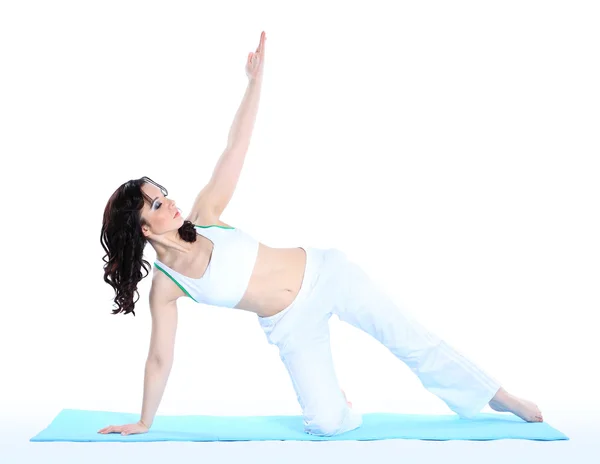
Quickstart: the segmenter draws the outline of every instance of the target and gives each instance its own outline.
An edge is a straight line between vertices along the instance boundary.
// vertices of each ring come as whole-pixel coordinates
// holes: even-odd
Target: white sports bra
[[[213,250],[209,263],[203,276],[197,279],[185,276],[170,268],[156,259],[154,265],[169,277],[191,298],[196,302],[210,305],[233,308],[240,302],[247,288],[255,263],[258,254],[259,242],[248,234],[234,227],[215,225],[202,226],[193,224],[197,233],[209,239],[213,244]]]

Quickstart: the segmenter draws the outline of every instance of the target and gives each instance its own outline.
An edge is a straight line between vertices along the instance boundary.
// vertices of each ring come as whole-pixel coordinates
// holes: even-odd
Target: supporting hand
[[[121,435],[125,435],[134,434],[144,433],[148,432],[149,428],[140,420],[139,422],[135,423],[118,426],[114,425],[106,427],[98,431],[98,433],[106,434],[107,433],[121,433]]]

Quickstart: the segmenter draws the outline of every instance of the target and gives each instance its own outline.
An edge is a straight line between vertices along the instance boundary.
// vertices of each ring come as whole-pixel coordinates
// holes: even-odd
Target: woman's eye
[[[161,203],[157,201],[157,202],[154,203],[155,207],[154,209],[159,209],[161,205]]]

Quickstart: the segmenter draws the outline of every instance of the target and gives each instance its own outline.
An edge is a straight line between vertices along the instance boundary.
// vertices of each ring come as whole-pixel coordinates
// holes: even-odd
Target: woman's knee
[[[319,414],[305,427],[305,431],[310,434],[318,436],[333,436],[356,429],[362,425],[362,415],[348,408],[342,414],[331,412],[323,413]]]

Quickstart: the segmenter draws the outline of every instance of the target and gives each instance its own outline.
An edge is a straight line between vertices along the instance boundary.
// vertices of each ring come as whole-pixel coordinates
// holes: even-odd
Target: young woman
[[[152,326],[150,347],[145,369],[143,403],[140,421],[131,424],[107,426],[98,432],[128,434],[148,432],[163,394],[172,365],[177,321],[177,299],[187,296],[196,302],[254,312],[268,342],[278,347],[281,359],[288,371],[303,413],[305,432],[329,437],[355,429],[362,424],[362,416],[352,408],[337,380],[331,354],[328,321],[332,314],[373,336],[414,372],[427,390],[436,395],[461,417],[472,418],[488,403],[496,411],[508,411],[529,422],[543,421],[542,415],[536,404],[509,394],[496,380],[416,321],[393,301],[360,267],[337,248],[323,249],[310,247],[270,248],[243,231],[221,221],[220,216],[233,194],[243,163],[258,105],[265,51],[265,35],[263,31],[256,53],[249,54],[246,70],[250,83],[230,134],[228,147],[219,160],[207,185],[200,191],[188,216],[184,219],[165,188],[146,177],[126,182],[113,193],[104,210],[101,242],[107,254],[104,280],[114,288],[117,307],[112,313],[134,313],[134,293],[142,276],[141,268],[149,272],[143,253],[146,243],[150,243],[157,255],[149,298]]]

